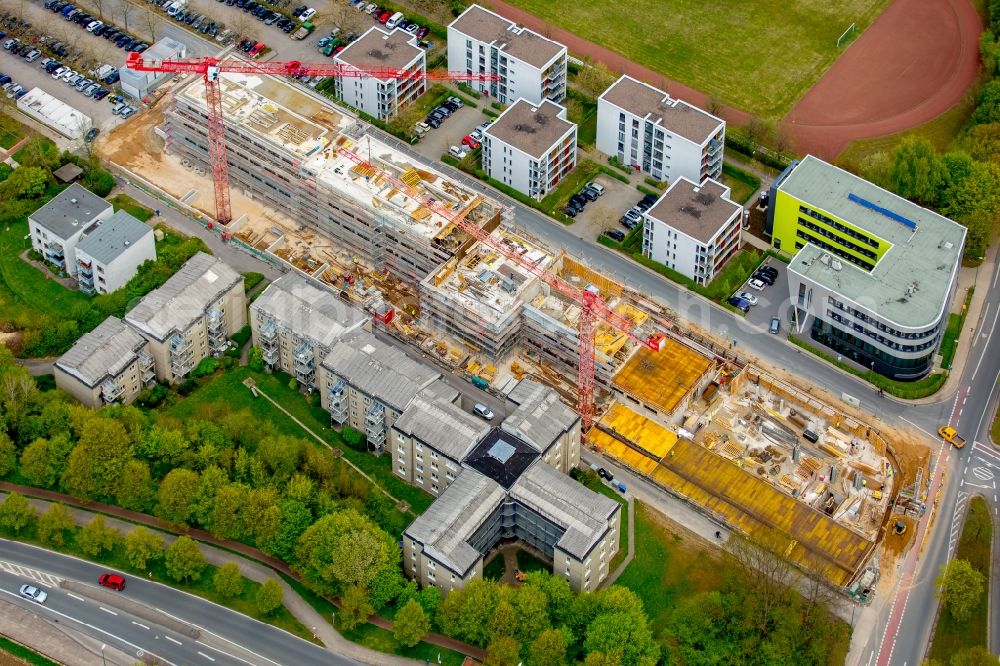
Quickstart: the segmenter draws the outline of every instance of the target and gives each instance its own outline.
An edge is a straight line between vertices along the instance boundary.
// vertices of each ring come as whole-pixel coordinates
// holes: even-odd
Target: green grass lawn
[[[21,644],[0,636],[0,652],[3,652],[20,661],[15,663],[23,662],[35,666],[59,666],[57,663]],[[1,658],[0,662],[5,662]]]
[[[724,172],[720,180],[723,184],[731,189],[730,199],[735,202],[742,205],[746,203],[754,193],[755,189],[750,185]]]
[[[120,193],[108,199],[116,211],[123,210],[138,219],[145,222],[154,216],[154,211],[140,204],[134,198],[122,193]]]
[[[987,647],[987,640],[991,559],[992,526],[988,505],[982,497],[975,497],[970,502],[968,515],[956,551],[955,558],[968,560],[973,566],[987,577],[987,582],[979,604],[967,622],[957,622],[945,608],[941,609],[928,657],[946,664],[952,655],[961,650],[978,646]]]
[[[484,567],[483,572],[483,579],[501,580],[506,570],[505,567],[505,559],[501,553],[497,553]]]
[[[26,136],[29,130],[17,120],[11,116],[4,113],[0,113],[0,148],[7,150],[16,144],[22,137]]]
[[[640,0],[612,7],[594,0],[510,0],[513,4],[589,40],[609,48],[664,75],[754,114],[776,117],[783,115],[842,53],[835,41],[852,22],[863,31],[888,4],[890,0],[801,0],[791,3],[781,0],[705,2],[698,0]]]
[[[596,475],[588,474],[579,479],[587,488],[613,499],[621,505],[621,523],[619,549],[609,566],[609,572],[613,572],[628,553],[628,537],[629,525],[628,506],[626,500],[617,492],[608,486]]]
[[[517,567],[519,571],[527,573],[537,571],[551,572],[553,568],[551,564],[539,558],[527,551],[522,549],[518,549],[516,555]]]

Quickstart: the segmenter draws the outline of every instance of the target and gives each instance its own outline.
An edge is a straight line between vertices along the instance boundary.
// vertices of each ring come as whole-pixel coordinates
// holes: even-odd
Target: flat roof
[[[474,533],[507,498],[506,492],[493,480],[473,470],[464,469],[433,503],[405,529],[404,534],[421,543],[427,555],[459,574],[463,575],[482,557],[482,553],[467,543]]]
[[[514,434],[543,454],[558,437],[572,429],[580,420],[580,416],[562,402],[557,391],[531,379],[526,378],[521,380],[507,396],[508,400],[519,406],[503,420],[502,428]]]
[[[472,450],[466,457],[463,464],[474,469],[495,481],[505,489],[509,489],[521,475],[539,456],[539,451],[510,432],[494,427]]]
[[[113,316],[106,319],[94,329],[80,337],[72,347],[56,361],[55,365],[61,370],[74,377],[89,387],[93,388],[110,376],[115,376],[135,360],[138,352],[146,343],[145,339],[121,320]]]
[[[665,92],[624,74],[599,97],[604,100],[639,117],[644,118],[672,133],[698,144],[703,144],[714,136],[724,124],[723,120],[699,108],[679,99],[672,98]]]
[[[450,399],[446,392],[443,396],[437,381],[416,395],[407,408],[395,421],[392,427],[402,433],[415,438],[439,451],[452,460],[461,461],[477,442],[489,431],[490,427],[485,421],[463,410]]]
[[[306,337],[323,347],[329,348],[340,338],[361,328],[368,319],[367,314],[346,302],[333,292],[307,278],[296,271],[290,271],[269,284],[262,294],[252,304],[251,309],[272,316],[279,325],[287,327],[298,335]]]
[[[632,443],[658,460],[668,453],[678,439],[677,434],[652,420],[634,411],[620,402],[616,402],[609,410],[601,420],[599,426],[613,435]]]
[[[739,215],[743,207],[729,199],[730,189],[714,180],[708,179],[699,185],[681,176],[672,183],[668,189],[645,215],[645,217],[658,221],[702,243],[707,243]]]
[[[335,60],[362,69],[376,69],[380,68],[407,69],[417,60],[424,61],[424,50],[418,46],[416,37],[398,28],[391,31],[385,31],[374,25],[336,56]]]
[[[402,348],[384,343],[367,331],[359,331],[353,335],[336,343],[322,362],[322,366],[344,379],[359,390],[402,413],[419,391],[441,377],[441,373],[431,366],[410,358]]]
[[[95,218],[111,209],[112,205],[104,199],[91,192],[78,183],[73,183],[43,206],[29,215],[30,219],[59,238],[64,240],[85,229],[93,222]]]
[[[948,306],[947,300],[961,260],[966,232],[965,228],[951,220],[889,192],[859,177],[810,155],[805,158],[782,180],[777,189],[803,202],[812,208],[854,225],[890,246],[871,272],[834,256],[823,262],[824,250],[808,242],[788,265],[791,270],[834,292],[859,304],[891,322],[914,328],[932,324]]]
[[[523,504],[566,530],[556,543],[558,547],[582,561],[608,531],[608,522],[621,505],[614,499],[593,491],[568,476],[544,463],[531,465],[512,486],[509,493],[511,498]]]
[[[83,235],[76,246],[78,250],[85,253],[100,263],[108,264],[145,236],[154,233],[152,228],[121,209],[108,218],[98,223],[96,227]]]
[[[534,105],[521,97],[509,107],[483,132],[485,136],[492,137],[537,159],[542,158],[571,130],[575,130],[577,125],[565,119],[565,107],[548,100],[543,100],[541,104]]]
[[[125,317],[125,321],[162,342],[173,333],[185,330],[196,320],[204,314],[206,308],[243,280],[242,275],[218,258],[199,251],[190,259],[162,286],[146,295]]]
[[[481,42],[494,45],[508,55],[540,69],[544,67],[566,50],[565,46],[547,38],[527,28],[518,26],[513,22],[474,3],[448,26]]]
[[[672,413],[680,402],[694,387],[704,374],[711,369],[713,362],[679,342],[668,337],[659,353],[641,345],[614,378],[613,385],[641,402],[649,405],[662,412]]]
[[[457,303],[463,308],[475,311],[477,317],[494,324],[505,319],[519,308],[529,289],[536,279],[533,274],[487,245],[477,242],[459,259],[441,266],[424,279],[423,286]],[[494,237],[528,261],[544,267],[550,264],[552,257],[547,251],[502,228],[494,232]]]

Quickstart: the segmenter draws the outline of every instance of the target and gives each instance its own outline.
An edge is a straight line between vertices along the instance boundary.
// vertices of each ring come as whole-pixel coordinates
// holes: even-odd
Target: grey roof
[[[495,45],[506,54],[540,69],[544,67],[565,51],[566,47],[560,43],[550,40],[527,28],[519,27],[514,23],[478,5],[472,5],[448,26],[481,42]]]
[[[83,174],[83,169],[77,165],[71,162],[69,162],[52,172],[54,177],[58,180],[64,183],[68,183],[74,180]]]
[[[484,134],[503,142],[535,158],[541,158],[571,130],[575,133],[577,125],[565,119],[565,108],[549,100],[543,100],[541,104],[534,105],[522,98],[510,106],[485,130]]]
[[[682,177],[677,179],[644,216],[659,221],[701,243],[707,243],[739,214],[742,207],[729,199],[729,188],[709,178],[699,186],[686,178]]]
[[[490,429],[489,425],[481,419],[464,411],[457,405],[439,396],[436,387],[419,393],[391,427],[409,436],[415,437],[453,460],[460,461]]]
[[[403,69],[408,67],[416,60],[423,62],[424,50],[417,46],[417,38],[401,29],[396,29],[389,32],[373,26],[339,54],[335,58],[345,63],[361,69],[373,69],[384,68]]]
[[[357,389],[398,411],[403,411],[420,390],[437,380],[442,374],[432,367],[410,358],[401,348],[379,341],[372,333],[361,331],[355,335],[337,342],[321,364]]]
[[[125,317],[125,321],[158,340],[163,341],[176,332],[183,331],[205,313],[206,308],[243,280],[242,275],[218,258],[199,252],[190,259],[161,287],[149,293]]]
[[[473,470],[465,469],[458,476],[432,504],[429,508],[408,526],[404,533],[422,544],[426,554],[463,577],[483,555],[466,542],[473,534],[506,499],[506,493],[497,483]]]
[[[520,476],[509,492],[511,498],[520,502],[566,530],[557,543],[558,547],[582,561],[608,530],[608,522],[621,505],[614,500],[591,490],[543,462],[532,466]]]
[[[102,198],[94,194],[79,184],[74,183],[43,206],[29,216],[30,219],[61,239],[66,239],[85,229],[100,215],[110,210],[113,206]]]
[[[97,261],[104,264],[110,263],[132,245],[147,235],[151,235],[154,231],[151,227],[124,211],[118,211],[81,237],[77,245],[77,250],[84,252]]]
[[[507,399],[519,406],[502,422],[502,428],[516,435],[543,454],[557,438],[571,429],[580,419],[578,414],[561,402],[559,394],[553,389],[533,380],[524,378],[508,394]]]
[[[700,145],[711,139],[723,127],[724,121],[682,100],[671,98],[667,93],[624,74],[619,80],[605,91],[600,98],[637,116],[659,125],[671,132]]]
[[[855,226],[890,246],[870,272],[847,261],[837,261],[839,268],[819,260],[827,252],[808,242],[791,262],[790,269],[876,313],[880,317],[903,326],[917,328],[935,323],[948,305],[947,300],[961,260],[966,231],[961,225],[885,190],[861,178],[812,156],[806,156],[776,188],[798,199],[814,209]],[[850,195],[881,208],[880,212],[855,200],[848,199]],[[780,196],[774,205],[782,205]],[[911,225],[905,224],[898,219],[906,219]]]
[[[539,456],[538,451],[515,435],[500,428],[492,428],[488,434],[476,445],[463,461],[464,466],[473,468],[497,482],[505,489],[509,489],[521,475]]]
[[[251,306],[253,310],[268,314],[281,325],[287,327],[296,334],[308,338],[323,347],[329,348],[339,339],[350,332],[360,329],[368,318],[364,312],[348,304],[328,289],[319,286],[297,272],[289,272],[272,282]]]
[[[108,317],[93,330],[80,337],[70,350],[61,356],[55,364],[58,368],[75,377],[89,387],[94,387],[109,377],[115,376],[135,360],[137,353],[147,342],[140,334],[115,317]]]

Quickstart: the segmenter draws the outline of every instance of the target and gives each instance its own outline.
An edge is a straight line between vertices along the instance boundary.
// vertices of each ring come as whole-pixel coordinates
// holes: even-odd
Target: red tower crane
[[[225,228],[232,221],[229,190],[229,178],[221,94],[218,80],[221,73],[243,73],[279,76],[304,76],[367,77],[408,80],[493,81],[498,79],[497,75],[432,70],[428,71],[384,67],[363,69],[337,62],[322,62],[308,63],[296,61],[257,62],[231,57],[224,58],[208,57],[156,60],[145,60],[141,53],[128,53],[126,67],[135,71],[192,74],[201,74],[204,80],[208,118],[209,155],[212,171],[216,205],[216,222]],[[228,232],[223,230],[224,237],[228,237]]]
[[[269,62],[260,63],[234,58],[217,58],[211,57],[145,61],[139,53],[129,53],[125,65],[135,71],[201,74],[205,82],[208,113],[209,150],[215,190],[218,223],[224,227],[231,222],[228,169],[219,77],[222,72],[248,73],[281,76],[314,75],[405,79],[424,78],[429,80],[492,81],[499,77],[491,74],[469,74],[464,72],[403,70],[391,68],[374,68],[362,69],[337,63]],[[393,183],[395,187],[455,224],[470,236],[483,243],[579,305],[581,309],[579,324],[578,405],[583,434],[589,430],[593,422],[595,375],[595,331],[599,320],[626,334],[635,341],[655,351],[662,350],[666,337],[660,333],[644,338],[636,332],[634,322],[614,311],[602,298],[596,288],[578,288],[538,262],[529,261],[499,238],[467,220],[462,213],[457,213],[404,182],[393,174],[372,164],[353,151],[341,147],[339,152],[358,164],[365,165]]]
[[[598,321],[602,321],[627,335],[635,341],[655,351],[661,351],[667,339],[660,332],[644,338],[635,331],[635,322],[614,311],[604,300],[597,289],[592,287],[581,288],[570,283],[538,262],[526,259],[522,254],[499,238],[467,219],[461,212],[457,213],[436,200],[425,195],[416,187],[408,184],[388,171],[377,167],[350,149],[342,148],[337,151],[355,162],[378,173],[396,188],[453,223],[469,235],[516,264],[580,306],[578,364],[578,411],[580,415],[582,432],[587,433],[593,422],[595,375],[595,332]]]

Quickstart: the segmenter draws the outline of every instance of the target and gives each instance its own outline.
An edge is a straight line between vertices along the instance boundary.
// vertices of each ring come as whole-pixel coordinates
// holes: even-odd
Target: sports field
[[[722,0],[635,0],[625,3],[608,0],[507,0],[509,3],[658,72],[745,111],[774,118],[781,117],[844,51],[836,46],[837,39],[852,22],[862,32],[892,0]]]

